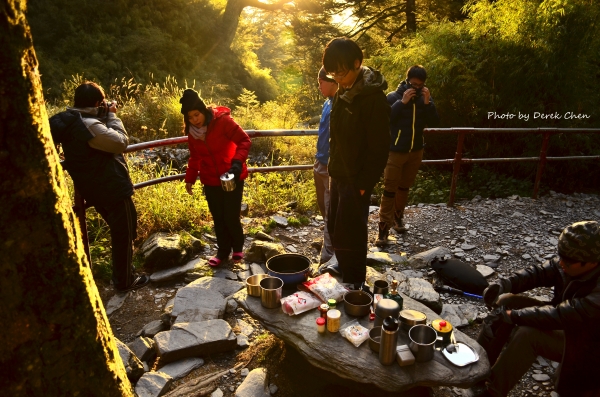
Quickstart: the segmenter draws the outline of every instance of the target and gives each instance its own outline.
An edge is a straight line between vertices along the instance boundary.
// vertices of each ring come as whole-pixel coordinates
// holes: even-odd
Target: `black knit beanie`
[[[198,110],[204,113],[207,108],[205,104],[196,91],[192,89],[186,89],[183,94],[179,102],[182,104],[181,113],[186,116],[188,112],[192,110]]]

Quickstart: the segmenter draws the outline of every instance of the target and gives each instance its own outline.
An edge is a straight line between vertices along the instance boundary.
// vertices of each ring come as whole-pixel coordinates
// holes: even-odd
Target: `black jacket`
[[[61,143],[65,158],[63,165],[71,177],[75,187],[90,205],[107,205],[124,199],[133,195],[133,187],[125,160],[122,154],[115,154],[96,149],[89,146],[88,141],[94,137],[84,123],[80,113],[73,110],[68,110],[57,114],[50,118],[51,133],[55,144]]]
[[[559,264],[557,257],[540,265],[536,265],[518,272],[509,277],[512,285],[510,293],[518,293],[540,287],[554,287],[554,297],[549,306],[533,307],[511,311],[511,319],[515,324],[550,330],[565,330],[565,347],[557,384],[557,393],[574,392],[588,390],[600,390],[600,382],[597,378],[600,374],[600,343],[598,338],[600,327],[600,267],[580,278],[571,278],[565,274]]]
[[[347,90],[340,87],[335,97],[330,117],[330,156],[328,166],[329,175],[334,178],[351,183],[359,190],[371,190],[379,180],[387,162],[390,141],[389,124],[390,107],[387,103],[384,92],[387,88],[387,83],[384,78],[379,72],[364,66],[353,86]]]
[[[398,87],[396,91],[392,92],[387,95],[387,100],[391,107],[390,128],[392,140],[389,151],[401,152],[406,153],[420,150],[424,147],[423,130],[426,127],[436,127],[439,123],[440,119],[431,96],[428,106],[426,105],[422,96],[412,100],[406,105],[401,101],[405,91],[411,87],[404,80]]]

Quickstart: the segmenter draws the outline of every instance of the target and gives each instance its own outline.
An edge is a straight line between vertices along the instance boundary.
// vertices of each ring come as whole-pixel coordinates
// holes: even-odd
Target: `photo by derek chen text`
[[[532,119],[539,119],[543,120],[550,119],[554,119],[558,120],[563,119],[567,120],[572,119],[588,119],[591,117],[589,115],[580,113],[568,112],[561,114],[557,113],[559,112],[549,113],[533,112],[533,116]],[[524,113],[518,112],[517,114],[513,113],[506,113],[488,112],[488,119],[514,119],[515,117],[520,120],[529,121],[531,114],[529,113]]]

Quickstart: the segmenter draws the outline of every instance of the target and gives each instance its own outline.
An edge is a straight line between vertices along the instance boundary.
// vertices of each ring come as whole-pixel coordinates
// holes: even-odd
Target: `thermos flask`
[[[384,320],[383,319],[380,343],[379,356],[379,361],[384,365],[392,365],[396,360],[396,353],[399,324],[398,319],[388,315]]]

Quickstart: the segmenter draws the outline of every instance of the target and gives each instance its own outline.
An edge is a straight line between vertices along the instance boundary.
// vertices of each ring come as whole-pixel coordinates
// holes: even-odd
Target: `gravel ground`
[[[596,195],[577,194],[565,195],[552,193],[537,200],[515,196],[502,199],[482,199],[478,197],[470,201],[461,201],[453,209],[443,204],[421,204],[407,208],[405,220],[409,227],[408,233],[394,236],[395,242],[383,249],[390,253],[405,253],[409,256],[439,246],[449,247],[455,256],[474,266],[496,261],[498,265],[489,281],[535,263],[541,263],[555,254],[558,236],[563,228],[578,220],[600,220],[600,198]],[[151,286],[132,294],[121,309],[110,317],[113,333],[125,343],[133,340],[137,331],[147,323],[158,318],[165,304],[183,284],[176,283],[159,287]],[[314,261],[318,261],[318,254],[314,246],[320,240],[323,224],[320,216],[313,216],[309,226],[297,228],[277,228],[270,234],[285,245],[289,251],[305,254]],[[509,396],[551,396],[553,389],[553,377],[556,363],[541,361],[533,366]],[[293,373],[295,356],[289,353],[287,360],[278,349],[278,360],[267,361],[262,364],[277,371],[274,382],[279,388],[277,396],[302,396],[304,390]],[[207,364],[176,383],[182,383],[213,369],[232,367],[238,361],[243,361],[242,350],[205,359]],[[266,330],[239,309],[225,319],[235,328],[237,319],[242,319],[254,325],[256,330],[249,339],[255,343],[264,338]],[[486,315],[487,310],[480,300],[453,295],[443,294],[444,303],[462,304],[468,303],[480,306],[480,318]],[[377,236],[378,210],[373,206],[369,222],[371,251],[379,250],[373,244]],[[224,396],[233,396],[235,388],[240,381],[237,376],[221,379],[219,384]],[[436,397],[467,396],[466,390],[442,387],[433,390]],[[550,300],[552,290],[540,288],[529,292],[530,296]],[[480,326],[477,322],[460,330],[476,339]],[[99,286],[105,304],[114,292],[110,286]],[[245,228],[262,224],[265,219],[245,218],[243,222]],[[536,381],[532,375],[548,375],[550,380]],[[236,271],[232,263],[222,265],[229,270]],[[279,212],[280,216],[292,216],[293,212]],[[215,252],[206,252],[206,257],[210,257]],[[260,366],[256,361],[249,368]],[[431,275],[423,274],[431,282]]]

